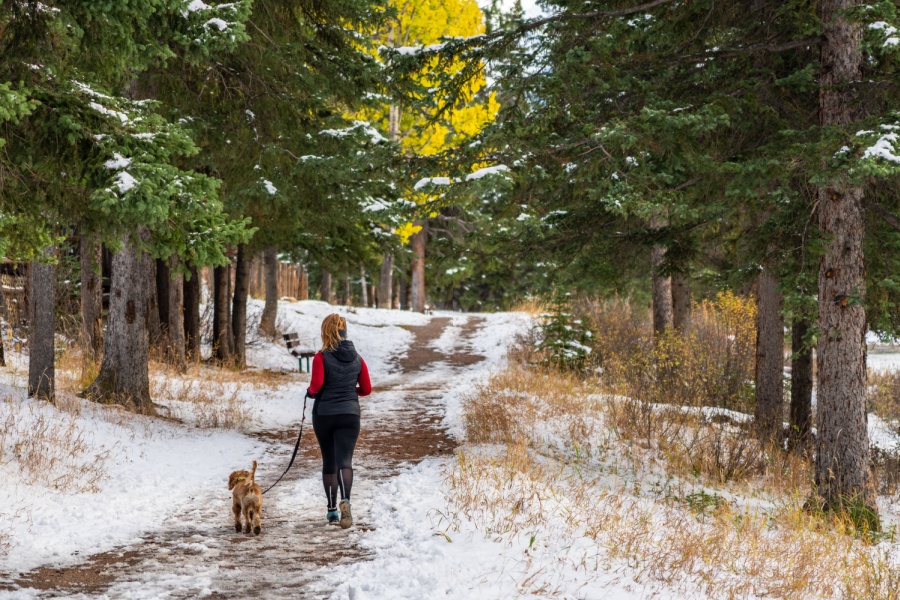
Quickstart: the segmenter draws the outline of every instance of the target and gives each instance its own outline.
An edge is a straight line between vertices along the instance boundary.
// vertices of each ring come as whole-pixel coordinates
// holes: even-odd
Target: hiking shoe
[[[340,518],[340,526],[345,529],[352,526],[353,522],[351,511],[351,505],[348,499],[344,499],[339,502]]]
[[[327,512],[327,520],[329,524],[339,522],[340,518],[338,510],[335,508],[330,508]]]

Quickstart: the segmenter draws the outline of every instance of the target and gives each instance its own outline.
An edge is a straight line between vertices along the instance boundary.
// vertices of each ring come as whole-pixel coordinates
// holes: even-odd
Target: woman
[[[346,320],[335,313],[323,319],[321,328],[322,348],[313,359],[311,381],[307,392],[314,399],[312,423],[321,451],[323,462],[322,476],[327,500],[327,519],[329,523],[339,521],[341,528],[349,528],[352,524],[350,497],[353,480],[352,457],[360,431],[360,413],[359,396],[368,396],[372,390],[366,363],[357,353],[352,342],[346,339]],[[338,490],[340,494],[340,504],[336,503]]]

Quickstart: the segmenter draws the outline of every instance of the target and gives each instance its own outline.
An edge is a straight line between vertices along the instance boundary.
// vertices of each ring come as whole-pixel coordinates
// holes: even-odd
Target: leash
[[[304,400],[303,410],[300,431],[292,456],[288,465],[284,472],[272,485],[262,492],[263,495],[276,486],[290,469],[296,457],[302,437],[305,420],[305,414],[308,398],[311,398],[307,390]]]

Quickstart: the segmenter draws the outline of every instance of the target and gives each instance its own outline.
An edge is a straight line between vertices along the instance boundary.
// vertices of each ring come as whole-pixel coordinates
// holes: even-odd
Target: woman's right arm
[[[310,396],[313,397],[320,391],[324,381],[324,361],[321,352],[315,354],[312,365],[312,370],[310,384],[307,391]]]

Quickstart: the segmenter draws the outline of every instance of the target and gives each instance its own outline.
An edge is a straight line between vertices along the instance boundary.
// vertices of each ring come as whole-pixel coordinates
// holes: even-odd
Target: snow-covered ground
[[[171,525],[173,505],[190,515],[230,502],[224,483],[230,470],[246,467],[268,449],[259,432],[292,430],[298,425],[306,376],[293,374],[258,386],[229,381],[215,383],[222,394],[233,394],[243,419],[237,430],[202,428],[186,401],[157,399],[183,422],[144,417],[70,398],[63,409],[24,398],[20,356],[19,371],[0,372],[0,426],[0,475],[5,483],[0,494],[0,540],[6,551],[0,558],[0,570],[7,581],[35,567],[76,565],[89,555],[141,542],[147,535]],[[523,596],[523,580],[542,570],[541,581],[549,581],[564,597],[624,599],[645,597],[660,590],[646,590],[618,572],[559,569],[555,555],[586,551],[577,545],[556,548],[552,541],[541,540],[544,555],[535,552],[533,538],[495,536],[463,515],[447,515],[448,474],[454,466],[452,457],[431,457],[399,468],[399,472],[373,482],[363,471],[353,507],[367,526],[352,533],[354,542],[370,553],[367,559],[318,568],[309,584],[317,597],[357,600],[389,598],[502,598]],[[295,332],[313,348],[318,347],[321,318],[335,311],[349,319],[349,336],[368,363],[376,387],[393,386],[392,392],[377,392],[365,401],[366,418],[378,422],[399,409],[405,384],[436,388],[443,425],[462,441],[462,398],[471,387],[504,365],[506,349],[517,334],[532,324],[527,315],[510,313],[467,315],[441,312],[428,316],[406,312],[330,306],[319,301],[280,302],[277,325],[283,332]],[[201,595],[215,591],[217,568],[205,568],[193,573],[156,564],[139,579],[114,583],[105,597],[145,597]],[[415,337],[410,328],[426,326],[434,319],[447,319],[447,325],[428,347],[446,356],[465,351],[485,358],[464,368],[437,360],[407,383],[399,366]],[[272,492],[285,520],[322,512],[319,475],[312,471]],[[45,441],[55,462],[34,478],[22,469],[29,458],[25,432],[36,430],[74,443],[78,450],[66,456],[65,446]],[[297,364],[281,344],[255,339],[248,352],[250,364],[258,369],[295,372]],[[876,446],[895,448],[899,438],[880,421],[872,421],[869,431]],[[199,538],[183,540],[208,556],[214,538],[230,534],[217,523]],[[872,368],[897,368],[899,353],[869,352]],[[284,465],[261,463],[258,481],[273,481]],[[36,590],[0,591],[0,599],[37,595]],[[171,391],[193,383],[163,374]],[[216,371],[203,369],[195,378],[210,385]],[[59,478],[67,468],[84,479],[69,482]],[[251,301],[250,312],[261,312],[261,302]]]

